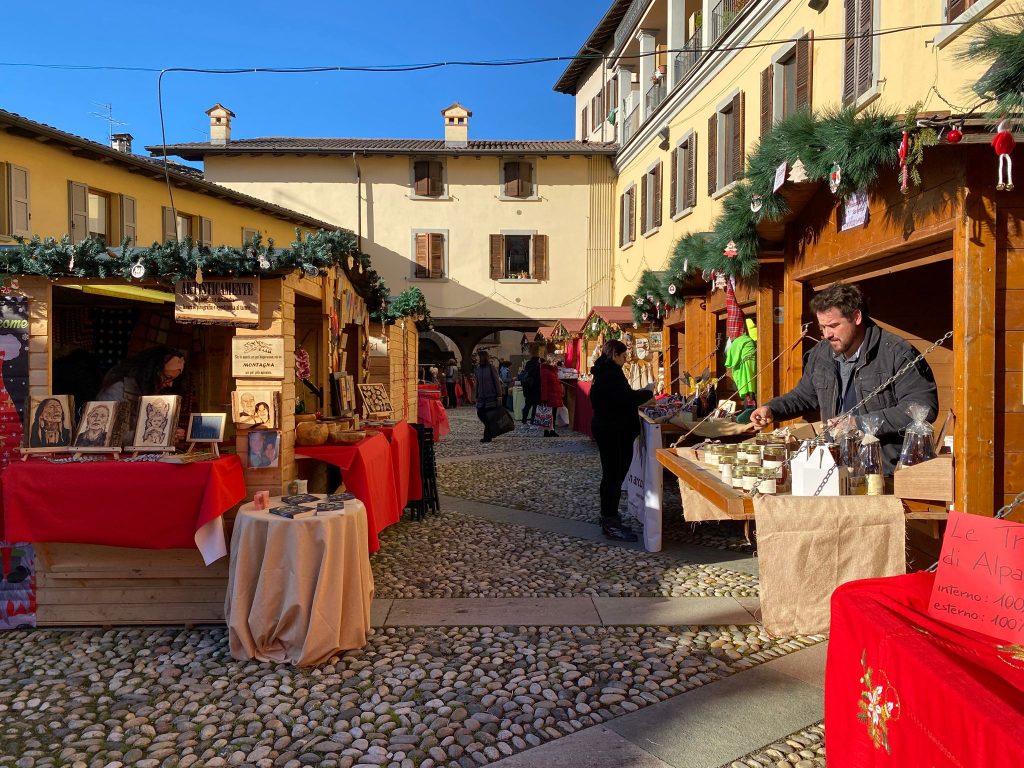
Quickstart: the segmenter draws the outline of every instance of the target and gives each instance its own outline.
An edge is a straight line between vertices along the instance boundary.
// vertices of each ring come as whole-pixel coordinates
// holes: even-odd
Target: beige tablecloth
[[[225,610],[231,655],[236,659],[287,662],[302,666],[321,664],[337,652],[365,646],[370,625],[370,609],[374,588],[368,553],[366,511],[360,501],[348,501],[344,513],[326,512],[314,517],[290,520],[252,509],[251,503],[241,508],[236,518],[231,543],[229,574]],[[280,499],[271,499],[271,506],[281,506]]]

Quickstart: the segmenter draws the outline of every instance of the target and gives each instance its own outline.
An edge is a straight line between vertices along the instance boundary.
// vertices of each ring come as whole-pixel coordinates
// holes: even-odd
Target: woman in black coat
[[[618,509],[621,488],[631,464],[633,441],[641,433],[637,408],[652,399],[653,383],[644,389],[634,390],[630,387],[622,369],[626,359],[627,347],[617,339],[604,343],[601,355],[592,368],[591,403],[593,411],[592,432],[598,446],[602,468],[602,477],[600,485],[600,505],[602,530],[608,539],[623,541],[637,541],[637,535],[623,525]]]
[[[532,422],[541,399],[540,347],[536,343],[530,347],[531,358],[525,363],[519,376],[523,386],[524,406],[522,410],[522,422],[525,426],[528,421]]]

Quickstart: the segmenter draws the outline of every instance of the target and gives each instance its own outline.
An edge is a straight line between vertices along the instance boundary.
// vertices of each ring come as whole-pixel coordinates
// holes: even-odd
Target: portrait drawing
[[[134,445],[148,447],[170,447],[173,442],[180,398],[176,396],[161,395],[141,396],[137,423],[136,425]]]
[[[72,433],[73,399],[67,395],[52,395],[41,398],[32,398],[31,421],[29,440],[29,447],[35,448],[70,447]]]
[[[257,390],[235,390],[232,394],[232,420],[238,427],[259,427],[271,429],[279,428],[277,402],[277,393],[272,390]]]
[[[121,404],[115,401],[90,401],[85,404],[74,442],[74,447],[110,447],[113,441],[114,429]]]

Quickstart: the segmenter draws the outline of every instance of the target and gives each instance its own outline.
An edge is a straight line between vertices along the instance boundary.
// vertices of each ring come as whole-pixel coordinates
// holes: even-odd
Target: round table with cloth
[[[366,511],[358,500],[344,502],[344,511],[323,512],[311,517],[288,519],[254,508],[252,502],[242,507],[234,521],[225,609],[231,655],[236,659],[286,662],[300,666],[319,665],[338,652],[363,647],[367,642],[374,585],[368,556]],[[284,506],[279,497],[270,499],[270,508]]]

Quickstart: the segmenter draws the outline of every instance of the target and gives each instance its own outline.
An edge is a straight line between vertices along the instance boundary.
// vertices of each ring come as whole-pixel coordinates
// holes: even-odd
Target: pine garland
[[[420,330],[428,330],[433,327],[431,314],[422,291],[416,287],[411,287],[389,301],[381,314],[381,320],[386,323],[393,323],[404,317],[413,318]]]
[[[993,103],[987,114],[994,123],[1005,117],[1016,116],[1019,122],[1024,109],[1024,16],[1018,15],[1015,19],[1000,23],[990,22],[979,25],[973,39],[959,55],[962,60],[970,63],[990,61],[991,65],[972,88],[976,95]]]

